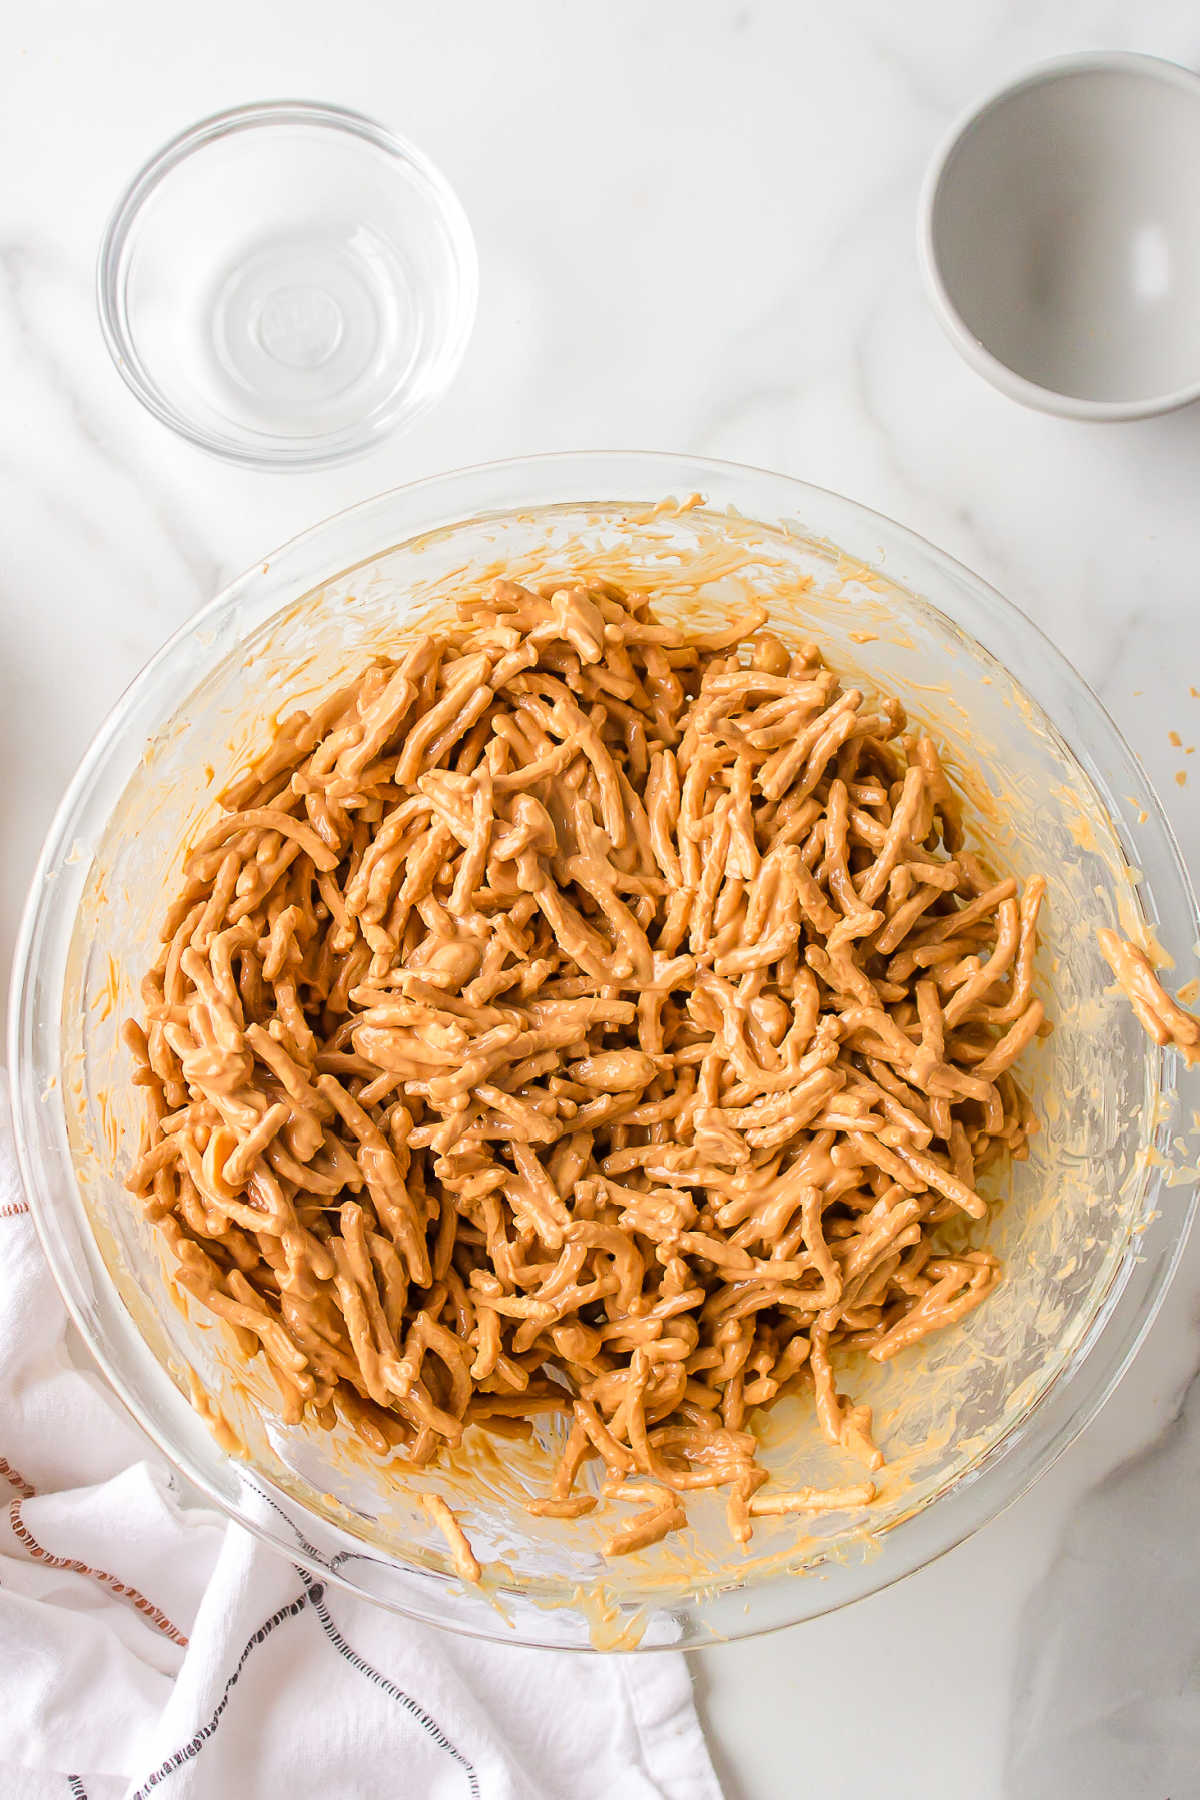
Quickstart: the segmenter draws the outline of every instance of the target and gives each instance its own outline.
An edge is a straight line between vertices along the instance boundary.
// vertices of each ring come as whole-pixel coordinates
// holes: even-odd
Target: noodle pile
[[[813,644],[790,650],[752,619],[740,630],[690,639],[656,620],[646,597],[606,584],[529,589],[500,580],[491,597],[281,726],[269,750],[225,792],[225,813],[195,845],[143,994],[143,1023],[126,1027],[149,1108],[131,1184],[178,1258],[177,1278],[272,1372],[285,1420],[332,1427],[339,1412],[375,1450],[426,1465],[470,1425],[525,1436],[539,1414],[565,1415],[566,1449],[538,1513],[572,1519],[599,1503],[577,1480],[589,1459],[604,1466],[602,1491],[647,1504],[606,1546],[616,1556],[682,1527],[689,1490],[725,1488],[731,1532],[747,1542],[755,1516],[865,1504],[874,1484],[768,1492],[747,1418],[786,1388],[810,1384],[823,1436],[878,1469],[869,1411],[838,1393],[834,1357],[851,1346],[882,1362],[978,1306],[1000,1277],[987,1250],[947,1251],[940,1225],[987,1215],[977,1177],[996,1158],[1022,1156],[1035,1123],[1011,1066],[1044,1023],[1031,978],[1042,881],[995,880],[964,845],[960,805],[929,738],[910,730],[898,702],[842,687]],[[460,1570],[474,1562],[447,1515]]]

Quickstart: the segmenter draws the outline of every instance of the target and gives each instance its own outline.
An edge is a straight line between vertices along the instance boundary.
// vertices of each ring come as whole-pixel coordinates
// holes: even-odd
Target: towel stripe
[[[262,1624],[246,1644],[231,1675],[226,1682],[222,1695],[208,1722],[200,1728],[190,1740],[155,1769],[128,1799],[143,1800],[174,1772],[198,1755],[204,1744],[216,1731],[244,1667],[253,1650],[264,1642],[283,1621],[301,1615],[309,1603],[309,1594],[304,1592],[291,1602],[281,1607]]]
[[[279,1608],[258,1629],[245,1646],[209,1720],[187,1742],[163,1761],[130,1796],[128,1800],[144,1800],[171,1775],[196,1756],[217,1730],[248,1658],[286,1619],[297,1617],[310,1605],[315,1612],[327,1639],[348,1664],[397,1702],[425,1730],[434,1743],[462,1767],[467,1781],[470,1800],[480,1800],[480,1784],[474,1767],[431,1716],[415,1700],[358,1655],[344,1639],[324,1604],[324,1583],[317,1581],[305,1570],[293,1564],[304,1585],[304,1590],[295,1600]]]
[[[349,1664],[370,1679],[410,1712],[441,1748],[462,1766],[467,1778],[471,1800],[479,1800],[478,1775],[472,1763],[447,1736],[442,1728],[413,1698],[393,1684],[353,1651],[342,1637],[323,1603],[324,1586],[299,1565],[293,1565],[304,1584],[327,1637]],[[314,1561],[333,1572],[343,1563],[363,1553],[341,1552],[329,1561],[310,1543],[287,1512],[257,1484],[251,1483],[255,1490],[290,1527],[301,1547]],[[379,1559],[365,1557],[371,1562]]]
[[[21,1497],[25,1499],[34,1497],[36,1490],[23,1476],[10,1465],[4,1457],[0,1455],[0,1474]]]
[[[463,1768],[472,1800],[479,1800],[480,1790],[477,1772],[470,1761],[449,1738],[437,1722],[408,1694],[393,1683],[355,1652],[342,1636],[324,1604],[324,1585],[314,1581],[308,1572],[297,1566],[297,1570],[306,1586],[309,1598],[328,1640],[349,1665],[367,1678],[401,1705],[421,1726],[435,1743]]]
[[[185,1650],[189,1640],[171,1621],[165,1613],[138,1590],[108,1572],[73,1558],[57,1556],[44,1548],[32,1534],[21,1515],[20,1509],[24,1500],[32,1497],[33,1490],[10,1501],[9,1517],[12,1530],[31,1557],[52,1567],[78,1573],[98,1581],[118,1597],[128,1599],[162,1634]]]

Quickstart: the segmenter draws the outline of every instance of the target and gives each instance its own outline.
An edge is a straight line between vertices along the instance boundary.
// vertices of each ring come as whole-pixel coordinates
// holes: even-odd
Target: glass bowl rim
[[[1156,793],[1101,702],[1034,620],[957,560],[884,515],[814,484],[749,465],[667,453],[607,451],[544,454],[459,468],[396,487],[347,507],[293,537],[265,561],[270,568],[319,547],[337,529],[424,499],[427,512],[397,538],[382,528],[372,550],[324,570],[290,595],[295,598],[444,525],[573,504],[634,506],[712,484],[772,484],[802,515],[805,496],[861,526],[880,527],[890,552],[908,549],[968,592],[999,620],[1030,634],[1051,673],[1066,685],[1102,750],[1120,755],[1146,820],[1157,839],[1178,929],[1186,922],[1189,944],[1200,935],[1200,910],[1175,837]],[[14,954],[8,1033],[12,1110],[19,1165],[35,1227],[57,1285],[88,1350],[123,1403],[172,1464],[230,1519],[319,1576],[397,1612],[490,1640],[545,1647],[588,1648],[499,1627],[490,1616],[469,1623],[363,1587],[337,1569],[313,1545],[230,1503],[145,1408],[116,1364],[117,1351],[89,1321],[78,1291],[78,1272],[55,1240],[57,1196],[36,1157],[33,1121],[46,1100],[35,1065],[37,960],[54,900],[46,876],[72,840],[75,817],[129,715],[156,683],[188,654],[191,640],[248,601],[265,568],[260,558],[174,633],[131,682],[100,726],[72,778],[51,824],[25,906]],[[770,1617],[717,1630],[703,1620],[704,1596],[684,1599],[700,1616],[700,1627],[684,1646],[764,1634],[855,1603],[929,1564],[977,1531],[1027,1491],[1090,1422],[1121,1379],[1153,1323],[1188,1239],[1200,1193],[1192,1181],[1185,1209],[1149,1228],[1165,1241],[1150,1286],[1139,1299],[1128,1281],[1115,1281],[1080,1341],[1035,1401],[972,1466],[887,1537],[893,1547],[889,1568],[881,1557],[866,1565],[853,1593],[808,1607],[773,1604]],[[1129,851],[1131,818],[1089,752],[1077,747],[1080,727],[1047,716],[1110,808],[1119,843]],[[794,1574],[720,1588],[748,1598],[815,1590]],[[1200,1072],[1185,1070],[1179,1057],[1158,1051],[1158,1091],[1167,1095]],[[315,1535],[349,1548],[361,1541],[292,1500]],[[975,642],[981,641],[917,589],[920,599]],[[456,497],[465,489],[469,502],[437,510],[437,497]],[[647,492],[630,491],[635,479],[645,482]],[[149,1356],[132,1320],[127,1327]],[[1163,876],[1150,891],[1161,901]],[[908,588],[905,576],[882,571]]]
[[[363,454],[390,432],[413,423],[442,398],[462,363],[474,327],[479,287],[478,253],[471,225],[456,191],[436,163],[412,141],[362,112],[331,103],[295,97],[248,102],[207,116],[177,133],[140,166],[122,191],[109,216],[98,251],[95,276],[96,305],[102,335],[117,373],[148,412],[182,438],[211,454],[245,467],[299,469],[332,466]],[[446,230],[454,273],[454,304],[450,327],[428,364],[437,377],[424,383],[417,397],[394,402],[371,420],[320,436],[266,449],[233,435],[206,430],[166,397],[144,363],[127,320],[123,288],[126,249],[145,203],[176,168],[209,145],[232,135],[280,125],[298,125],[340,132],[385,153],[414,173]]]

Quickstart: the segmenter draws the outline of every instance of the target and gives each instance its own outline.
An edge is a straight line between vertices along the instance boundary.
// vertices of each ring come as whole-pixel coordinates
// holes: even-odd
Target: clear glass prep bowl
[[[202,120],[171,140],[136,174],[111,215],[96,264],[100,325],[118,372],[143,405],[163,423],[208,452],[251,467],[309,468],[357,457],[392,430],[410,425],[441,398],[463,360],[474,320],[478,283],[477,256],[469,222],[447,180],[417,147],[373,120],[343,107],[283,99],[237,107]]]
[[[1093,932],[1103,922],[1159,941],[1181,959],[1198,936],[1197,907],[1168,826],[1141,769],[1095,698],[1038,630],[975,576],[898,526],[832,494],[762,471],[676,457],[611,454],[548,457],[463,471],[382,495],[315,527],[240,579],[166,645],[113,710],[77,773],[48,837],[17,948],[10,1045],[19,1151],[37,1228],[81,1334],[126,1404],[177,1465],[230,1515],[282,1551],[397,1610],[500,1641],[575,1647],[689,1646],[764,1631],[848,1604],[925,1564],[986,1522],[1046,1468],[1103,1402],[1147,1329],[1183,1244],[1196,1196],[1180,1155],[1200,1093],[1200,1071],[1150,1044],[1113,988]],[[544,1487],[554,1448],[469,1436],[450,1466],[410,1475],[340,1437],[283,1426],[259,1406],[256,1368],[238,1367],[223,1326],[170,1290],[156,1239],[122,1189],[138,1102],[119,1040],[185,847],[230,765],[265,738],[270,716],[317,690],[495,564],[529,572],[614,565],[704,625],[742,606],[747,588],[768,596],[778,630],[820,640],[834,664],[895,693],[936,732],[972,793],[982,847],[1006,870],[1049,878],[1038,980],[1056,1030],[1036,1047],[1026,1075],[1045,1124],[1029,1161],[1014,1168],[986,1230],[1009,1278],[967,1321],[884,1367],[847,1367],[843,1389],[872,1403],[889,1464],[871,1514],[761,1521],[748,1553],[731,1544],[719,1498],[697,1497],[685,1535],[609,1566],[598,1550],[615,1508],[572,1523],[533,1519],[519,1501]],[[764,1458],[785,1482],[846,1478],[847,1464],[819,1442],[808,1404],[786,1398],[760,1420]],[[457,1506],[486,1571],[482,1590],[463,1589],[417,1497],[433,1489]],[[674,598],[700,554],[712,579],[698,600]],[[655,502],[697,494],[703,505],[655,510]]]

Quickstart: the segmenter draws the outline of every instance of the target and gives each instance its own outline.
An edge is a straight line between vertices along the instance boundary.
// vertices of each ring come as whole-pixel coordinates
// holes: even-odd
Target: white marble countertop
[[[202,9],[60,0],[9,14],[0,141],[0,723],[0,984],[9,960],[19,903],[53,805],[96,724],[150,651],[225,580],[300,528],[358,498],[422,474],[497,456],[585,446],[684,450],[765,464],[853,495],[957,554],[1038,619],[1098,691],[1157,781],[1194,869],[1200,868],[1200,820],[1169,730],[1200,740],[1200,408],[1143,425],[1081,426],[1022,411],[967,372],[942,337],[918,288],[913,214],[923,166],[951,118],[981,92],[1034,59],[1074,49],[1124,47],[1200,63],[1200,23],[1186,0],[1055,0],[1034,10],[1010,0],[818,7],[773,0],[624,0],[591,9],[531,0],[419,7],[410,0],[211,1]],[[920,1794],[924,1800],[1181,1800],[1200,1794],[1200,1574],[1191,1497],[1200,1468],[1200,1244],[1195,1245],[1133,1370],[1095,1424],[1028,1497],[942,1562],[844,1614],[760,1642],[704,1651],[693,1664],[702,1707],[729,1800]],[[134,166],[185,123],[229,103],[290,93],[339,101],[381,117],[426,147],[456,184],[478,235],[483,274],[479,323],[458,385],[433,417],[363,460],[327,474],[264,476],[216,463],[143,415],[110,367],[93,313],[91,265],[108,207]]]

